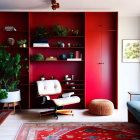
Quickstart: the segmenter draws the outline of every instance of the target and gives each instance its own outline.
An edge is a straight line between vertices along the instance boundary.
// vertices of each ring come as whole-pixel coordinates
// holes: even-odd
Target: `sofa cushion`
[[[140,121],[140,101],[130,101],[132,102],[127,102],[128,109],[134,116],[138,121],[139,123]]]

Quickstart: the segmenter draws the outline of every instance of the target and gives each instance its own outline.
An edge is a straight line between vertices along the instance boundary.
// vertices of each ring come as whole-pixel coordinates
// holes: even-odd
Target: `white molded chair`
[[[80,102],[80,98],[77,96],[70,96],[74,94],[74,92],[68,92],[70,93],[66,93],[62,94],[62,98],[54,99],[52,99],[53,103],[54,103],[55,110],[51,111],[41,112],[40,115],[42,116],[51,115],[53,114],[57,116],[57,114],[73,115],[71,110],[63,110],[62,111],[63,106],[73,104],[78,103]],[[37,86],[39,95],[42,96],[48,100],[51,100],[50,97],[51,95],[55,95],[63,93],[62,92],[62,88],[60,82],[57,80],[44,80],[42,81],[37,81]],[[42,101],[45,102],[45,101],[46,100]],[[59,110],[60,108],[61,110]]]

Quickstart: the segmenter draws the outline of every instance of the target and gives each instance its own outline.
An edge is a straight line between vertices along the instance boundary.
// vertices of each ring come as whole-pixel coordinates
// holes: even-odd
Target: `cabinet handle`
[[[100,62],[97,64],[104,64],[104,62]]]

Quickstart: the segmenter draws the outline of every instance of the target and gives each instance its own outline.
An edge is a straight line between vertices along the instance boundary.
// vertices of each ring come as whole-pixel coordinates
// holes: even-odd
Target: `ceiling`
[[[60,4],[60,8],[55,11],[118,11],[121,16],[140,16],[140,0],[58,0],[56,1]],[[0,11],[53,11],[51,8],[51,0],[0,0]]]

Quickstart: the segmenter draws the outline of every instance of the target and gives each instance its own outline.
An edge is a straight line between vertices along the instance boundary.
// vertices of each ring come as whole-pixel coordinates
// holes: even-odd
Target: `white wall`
[[[140,17],[136,16],[131,17],[127,16],[128,17],[119,16],[118,23],[118,43],[118,103],[119,109],[126,108],[126,102],[129,101],[129,96],[128,91],[140,91],[140,63],[123,63],[122,60],[122,40],[125,39],[140,39]]]

